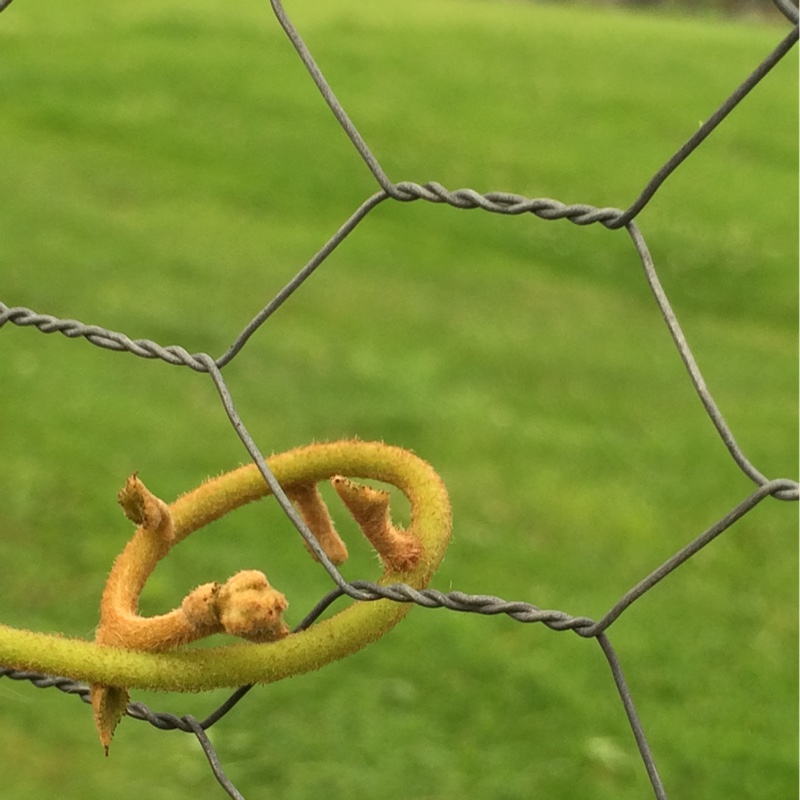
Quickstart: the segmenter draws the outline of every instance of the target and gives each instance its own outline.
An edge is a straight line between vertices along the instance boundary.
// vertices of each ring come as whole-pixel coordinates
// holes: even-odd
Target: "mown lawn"
[[[224,371],[243,420],[265,453],[341,436],[380,439],[412,449],[435,465],[449,487],[454,509],[454,541],[434,584],[599,617],[632,585],[748,495],[752,486],[730,460],[691,388],[625,233],[418,203],[381,205]],[[46,0],[17,0],[0,21],[0,301],[217,355],[375,188],[371,176],[327,110],[264,2],[72,3],[67,11]],[[287,8],[351,116],[392,178],[625,207],[672,152],[786,33],[785,28],[522,3],[441,0],[383,4],[290,0]],[[320,672],[256,690],[211,733],[223,765],[247,800],[403,796],[421,799],[646,798],[651,791],[602,654],[592,642],[507,620],[417,609],[381,643]],[[1,621],[8,624],[91,637],[106,571],[131,531],[114,500],[133,470],[166,500],[247,459],[206,376],[7,324],[0,332]],[[782,798],[797,789],[797,507],[769,499],[627,612],[610,630],[670,798]],[[769,477],[794,477],[797,464],[797,60],[794,52],[665,186],[638,221],[714,396],[750,460]],[[194,739],[126,720],[105,760],[86,707],[70,697],[0,681],[2,793],[16,799],[223,797]],[[145,611],[167,610],[194,584],[261,567],[289,597],[294,622],[329,588],[272,502],[239,511],[175,552],[148,583]],[[158,710],[204,715],[226,694],[199,697],[138,694]],[[374,561],[357,547],[348,577],[374,577]]]

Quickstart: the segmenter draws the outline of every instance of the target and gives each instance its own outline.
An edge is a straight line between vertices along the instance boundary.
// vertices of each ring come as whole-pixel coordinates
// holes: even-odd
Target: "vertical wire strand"
[[[597,639],[610,667],[614,681],[624,708],[638,748],[657,800],[667,800],[667,794],[659,773],[631,694],[623,673],[620,662],[610,642],[605,634],[599,634]]]
[[[208,761],[214,775],[220,785],[233,800],[245,800],[244,796],[240,793],[224,772],[215,749],[211,743],[207,733],[196,719],[190,715],[186,715],[185,719],[192,729]]]
[[[734,91],[723,103],[658,171],[651,179],[639,196],[621,216],[607,226],[614,228],[624,227],[636,216],[640,213],[667,179],[708,137],[733,110],[750,92],[782,59],[798,40],[798,30],[796,26],[761,63]]]

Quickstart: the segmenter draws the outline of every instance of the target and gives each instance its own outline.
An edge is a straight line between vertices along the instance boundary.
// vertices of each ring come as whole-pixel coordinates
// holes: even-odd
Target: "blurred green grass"
[[[410,446],[436,466],[452,491],[455,539],[435,586],[497,595],[597,617],[644,575],[750,493],[691,390],[624,233],[413,203],[378,207],[224,373],[246,424],[265,452],[347,435]],[[376,187],[262,4],[247,1],[223,10],[207,2],[115,6],[82,0],[65,12],[45,0],[25,0],[0,17],[0,300],[216,355]],[[309,0],[287,8],[345,106],[391,177],[625,207],[657,168],[785,33],[783,28],[517,3],[453,2],[359,5]],[[617,695],[598,648],[575,637],[513,622],[418,609],[384,642],[322,672],[258,690],[212,732],[224,767],[245,796],[290,799],[390,792],[423,798],[639,798],[649,792]],[[1,620],[9,624],[91,637],[106,570],[130,532],[113,498],[133,470],[166,499],[246,459],[208,379],[188,371],[7,325],[0,337]],[[795,508],[768,500],[624,615],[610,630],[671,797],[784,797],[797,786],[797,553]],[[792,54],[662,189],[638,220],[708,382],[747,455],[769,477],[794,476],[797,462],[797,163],[796,54]],[[5,791],[14,798],[220,796],[196,742],[128,721],[104,760],[87,709],[76,701],[7,682],[0,686],[0,745]],[[195,583],[259,567],[289,596],[295,622],[328,587],[274,507],[265,503],[217,524],[160,566],[148,587],[145,610],[165,609]],[[204,714],[225,694],[197,697],[143,695],[156,709]],[[375,574],[369,554],[356,548],[350,578]]]

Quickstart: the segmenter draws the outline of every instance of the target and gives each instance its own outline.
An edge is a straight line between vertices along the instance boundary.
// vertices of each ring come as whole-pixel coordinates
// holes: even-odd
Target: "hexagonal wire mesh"
[[[471,189],[449,190],[437,183],[392,182],[335,96],[297,30],[287,16],[279,0],[269,0],[276,17],[324,99],[377,182],[380,190],[365,200],[293,279],[252,319],[224,354],[216,359],[205,353],[190,353],[180,346],[163,347],[153,341],[129,338],[125,334],[0,303],[0,329],[6,322],[86,340],[97,346],[208,373],[217,390],[229,420],[284,512],[322,563],[336,588],[323,598],[295,630],[307,629],[339,596],[367,602],[383,598],[397,602],[488,615],[504,615],[523,623],[542,623],[554,631],[572,630],[583,638],[596,639],[606,657],[656,798],[667,796],[619,661],[606,633],[615,620],[639,598],[768,497],[795,502],[800,495],[799,483],[790,479],[768,479],[744,455],[710,393],[662,286],[644,238],[634,220],[663,184],[798,41],[798,10],[787,0],[772,1],[795,27],[658,171],[627,210],[579,204],[568,205],[549,198],[531,198],[504,192],[479,193]],[[582,226],[598,223],[610,229],[625,229],[643,265],[645,276],[697,394],[709,418],[737,466],[758,487],[727,514],[630,589],[599,621],[492,596],[416,589],[404,584],[382,586],[370,581],[347,581],[325,554],[275,478],[237,411],[221,370],[241,352],[252,335],[285,303],[374,208],[387,200],[443,203],[459,209],[478,209],[504,215],[532,214],[543,220],[566,220]],[[161,729],[178,729],[196,735],[221,786],[233,798],[243,797],[225,774],[205,731],[230,711],[252,687],[243,686],[205,720],[154,712],[142,703],[130,702],[126,714]],[[74,681],[1,666],[0,675],[44,688],[54,687],[89,702],[89,686]],[[9,6],[12,0],[1,0],[0,11]]]

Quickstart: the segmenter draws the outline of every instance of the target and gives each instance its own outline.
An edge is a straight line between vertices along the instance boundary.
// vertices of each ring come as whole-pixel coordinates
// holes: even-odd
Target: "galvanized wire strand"
[[[290,40],[320,93],[383,191],[381,200],[388,196],[400,201],[409,201],[422,199],[437,203],[446,203],[457,208],[478,208],[504,214],[519,214],[530,212],[544,219],[557,219],[566,218],[580,225],[601,221],[611,227],[611,222],[620,218],[623,213],[620,209],[598,209],[588,205],[569,206],[549,198],[531,199],[509,193],[491,192],[483,195],[471,189],[448,190],[435,181],[422,185],[412,182],[392,183],[360,133],[339,101],[299,33],[287,15],[280,0],[270,0],[273,12]]]
[[[125,351],[146,359],[161,359],[172,365],[187,366],[196,371],[205,371],[205,361],[198,355],[189,354],[183,347],[173,345],[165,347],[146,339],[133,340],[124,334],[106,329],[96,325],[89,325],[73,319],[63,319],[53,316],[39,313],[23,307],[9,307],[0,301],[0,329],[8,322],[24,327],[34,327],[43,333],[60,333],[69,338],[84,338],[96,346],[115,351]]]
[[[240,687],[230,695],[228,699],[204,719],[200,724],[204,730],[212,726],[233,709],[246,694],[253,688],[253,684]]]
[[[769,479],[753,466],[740,448],[708,388],[657,274],[653,260],[644,238],[635,223],[629,222],[626,227],[640,257],[648,283],[660,309],[663,317],[697,394],[723,442],[736,463],[745,474],[759,485],[767,484]],[[779,490],[773,495],[779,499],[797,501],[799,496],[796,483],[794,487]]]
[[[149,722],[153,726],[161,730],[178,730],[195,735],[220,786],[235,800],[244,800],[243,796],[224,772],[217,753],[205,731],[225,714],[229,712],[251,687],[242,687],[206,719],[200,722],[193,716],[189,714],[179,717],[168,713],[154,712],[143,703],[132,702],[128,704],[126,714],[131,718]],[[56,688],[65,693],[78,696],[84,703],[90,704],[90,687],[86,684],[65,678],[41,675],[33,672],[13,669],[0,666],[0,678],[4,677],[18,681],[26,681],[39,688]]]
[[[796,26],[738,87],[662,167],[658,171],[648,183],[637,199],[633,203],[610,227],[621,227],[627,225],[649,202],[663,183],[697,148],[730,113],[788,52],[798,40],[798,29]]]
[[[783,15],[792,23],[797,24],[800,20],[800,15],[797,6],[793,5],[789,0],[772,0],[774,4]]]
[[[427,199],[433,202],[447,202],[455,207],[468,208],[481,207],[498,212],[501,206],[493,204],[487,195],[482,196],[470,189],[448,192],[435,182],[422,186],[408,182],[393,184],[339,101],[299,33],[287,15],[280,0],[270,0],[273,11],[330,109],[383,190],[396,200]],[[675,170],[709,135],[782,58],[797,41],[799,29],[795,28],[739,86],[715,112],[659,170],[631,206],[624,212],[614,209],[595,209],[590,206],[584,206],[588,213],[611,212],[603,221],[610,228],[623,227],[643,209],[658,189]],[[781,11],[791,18],[788,0],[774,0]],[[500,213],[523,213],[528,210],[547,219],[561,218],[561,216],[546,216],[531,208],[516,211],[506,210]],[[580,221],[579,214],[562,214],[577,224],[588,224],[597,220]],[[544,203],[556,201],[528,201],[519,197],[523,202]]]
[[[91,689],[88,684],[65,677],[51,676],[29,671],[0,666],[0,676],[11,680],[28,682],[37,688],[55,688],[66,694],[77,696],[80,700],[87,704],[91,703],[90,695]],[[187,715],[180,716],[167,712],[156,712],[143,702],[131,701],[127,706],[126,715],[133,719],[147,722],[152,726],[160,730],[178,730],[188,733],[194,733],[194,728],[187,720]],[[204,729],[211,727],[235,707],[238,702],[248,693],[252,686],[245,686],[238,689],[224,702],[199,724]]]
[[[241,350],[249,339],[266,321],[306,280],[324,261],[371,210],[389,197],[388,192],[382,191],[371,196],[359,207],[314,256],[295,276],[248,324],[237,337],[225,354],[216,360],[216,365],[221,368],[231,361]]]
[[[607,660],[631,728],[644,765],[657,800],[667,800],[666,790],[660,777],[654,758],[634,703],[633,698],[624,676],[620,662],[613,647],[605,634],[601,633],[596,637]]]
[[[205,731],[195,718],[188,714],[185,718],[199,742],[208,761],[214,775],[218,782],[230,797],[234,800],[245,800],[243,795],[239,792],[224,772],[216,752]]]
[[[392,195],[392,183],[369,148],[366,142],[352,122],[320,70],[304,41],[288,17],[280,0],[270,0],[274,14],[304,64],[325,101],[380,186],[387,194]]]
[[[0,666],[0,677],[6,677],[12,680],[29,682],[37,688],[55,688],[66,694],[75,695],[88,703],[90,690],[89,685],[63,677],[45,675],[28,670],[20,670],[8,667]]]
[[[293,505],[270,469],[259,449],[243,423],[235,407],[230,393],[219,369],[210,357],[207,357],[206,365],[222,401],[223,406],[234,429],[250,455],[283,511],[295,527],[334,582],[349,595],[357,599],[363,599],[359,593],[351,589],[346,581],[319,543],[316,537],[308,527]]]
[[[768,496],[775,496],[779,493],[798,490],[797,482],[789,480],[775,480],[763,484],[725,516],[676,553],[625,594],[595,625],[576,631],[586,637],[595,636],[604,631],[626,610],[638,599],[731,526]]]
[[[458,591],[442,592],[433,588],[417,589],[402,583],[382,585],[369,581],[355,580],[326,594],[297,628],[301,630],[309,626],[331,605],[342,596],[356,596],[352,590],[358,590],[360,600],[388,599],[397,602],[413,603],[426,608],[443,608],[453,611],[486,615],[505,615],[520,623],[541,623],[555,631],[572,630],[585,638],[598,637],[637,600],[735,523],[767,497],[788,490],[797,490],[799,484],[787,479],[780,479],[764,483],[722,518],[686,545],[633,587],[597,622],[586,616],[573,616],[561,610],[543,609],[525,601],[509,601],[493,595],[470,594]]]
[[[585,204],[568,205],[549,198],[532,199],[510,193],[492,192],[482,195],[471,189],[448,190],[437,182],[429,182],[423,186],[412,182],[402,182],[395,186],[395,195],[391,195],[386,191],[381,191],[369,197],[347,220],[312,258],[243,329],[226,352],[215,361],[219,368],[224,367],[237,355],[252,336],[312,274],[361,221],[372,210],[391,196],[403,202],[425,200],[435,203],[445,203],[459,209],[471,209],[478,208],[491,212],[509,215],[531,213],[545,220],[567,219],[577,225],[586,225],[598,222],[606,225],[622,216],[622,210],[614,208],[598,208]]]
[[[617,208],[600,208],[587,204],[566,204],[550,198],[529,198],[516,194],[496,191],[481,193],[469,188],[449,190],[437,182],[431,181],[423,185],[405,180],[393,186],[393,198],[402,202],[407,202],[421,199],[434,203],[443,203],[459,209],[481,209],[489,212],[507,215],[519,215],[529,213],[545,220],[555,220],[566,219],[577,225],[583,226],[595,223],[600,223],[612,228],[624,212]]]

